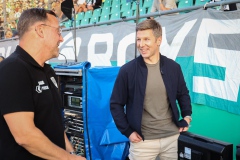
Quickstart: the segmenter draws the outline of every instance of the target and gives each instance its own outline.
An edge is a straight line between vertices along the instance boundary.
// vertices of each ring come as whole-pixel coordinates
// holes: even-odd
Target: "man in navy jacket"
[[[162,40],[162,30],[160,24],[154,20],[148,19],[137,25],[137,48],[141,55],[135,59],[122,66],[116,79],[110,101],[110,107],[112,115],[117,127],[123,135],[129,138],[130,142],[129,158],[132,160],[145,160],[154,159],[159,156],[161,160],[177,160],[177,141],[179,136],[179,132],[187,131],[191,120],[192,108],[189,93],[179,64],[172,60],[160,54],[159,48]],[[175,101],[178,101],[181,115],[184,119],[180,119],[179,110]]]

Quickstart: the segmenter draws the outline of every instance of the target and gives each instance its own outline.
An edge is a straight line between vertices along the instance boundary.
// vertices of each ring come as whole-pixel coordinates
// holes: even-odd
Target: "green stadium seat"
[[[122,13],[122,17],[129,17],[133,16],[133,11],[131,10],[127,10],[129,11],[125,11]]]
[[[84,19],[87,18],[91,18],[92,16],[92,11],[90,10],[86,12],[85,11]]]
[[[146,14],[146,8],[140,8],[139,10],[139,14],[142,15]],[[135,10],[133,15],[136,16],[136,10]]]
[[[86,13],[83,12],[79,12],[81,13],[77,13],[76,16],[76,21],[79,21],[83,19],[84,18],[84,14]]]
[[[117,20],[122,19],[120,17],[120,13],[116,13],[118,12],[115,13],[110,16],[110,20]]]
[[[99,22],[104,22],[109,21],[109,15],[101,15],[100,18]]]
[[[80,26],[81,24],[81,20],[77,21],[76,22],[76,27]]]
[[[71,20],[69,20],[63,24],[66,26],[64,27],[68,28],[73,27],[73,24]]]
[[[109,15],[110,13],[110,7],[108,6],[104,6],[103,8],[102,6],[102,11],[101,15]]]
[[[81,25],[85,25],[89,24],[89,18],[84,18],[83,20],[82,18],[80,25],[83,26]]]
[[[97,23],[99,20],[99,16],[92,16],[89,23],[92,24]]]
[[[80,12],[76,14],[76,20],[79,21],[83,19],[84,17],[85,12],[84,14],[84,12]]]
[[[81,21],[84,17],[84,12],[79,12],[81,13],[77,13],[76,16],[76,26],[79,26]]]
[[[121,5],[117,4],[113,6],[112,7],[110,14],[111,13],[112,14],[116,13],[120,13],[120,6]]]
[[[131,3],[129,2],[127,3],[125,3],[121,5],[121,9],[120,12],[129,11],[131,8]]]
[[[94,9],[92,17],[94,17],[98,16],[98,18],[101,14],[101,8],[96,8],[98,9]]]
[[[143,5],[144,8],[147,8],[152,7],[153,0],[144,0]]]

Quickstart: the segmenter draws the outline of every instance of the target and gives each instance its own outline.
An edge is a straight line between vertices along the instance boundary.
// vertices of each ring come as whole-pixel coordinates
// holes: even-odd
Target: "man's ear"
[[[162,37],[160,36],[157,40],[157,45],[160,46],[162,41]]]
[[[41,25],[39,25],[35,27],[35,31],[39,37],[44,38],[43,30],[41,29],[43,29]]]

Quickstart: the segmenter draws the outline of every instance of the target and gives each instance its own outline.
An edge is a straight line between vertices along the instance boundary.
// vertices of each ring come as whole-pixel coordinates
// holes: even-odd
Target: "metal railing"
[[[104,21],[105,22],[97,22],[93,24],[88,24],[80,26],[72,25],[75,27],[64,28],[63,31],[67,31],[71,30],[84,28],[96,26],[105,25],[121,22],[126,22],[132,20],[136,20],[136,18],[141,18],[156,17],[164,15],[189,11],[196,10],[201,8],[204,9],[220,6],[220,8],[223,8],[224,5],[232,4],[236,3],[240,3],[240,0],[227,0],[229,1],[224,1],[214,2],[212,3],[210,2],[203,5],[194,6],[182,8],[173,9],[171,10],[162,11],[140,15],[128,17],[122,17],[121,19]],[[0,40],[1,41],[15,39],[17,38],[12,38],[10,39],[6,39]],[[140,17],[137,17],[138,16]]]
[[[146,14],[142,15],[139,15],[139,18],[143,18],[154,17],[171,14],[176,13],[183,12],[200,9],[201,8],[205,9],[220,6],[222,9],[224,5],[232,4],[236,3],[240,3],[240,0],[228,0],[230,1],[226,1],[212,2],[212,3],[210,2],[203,5],[194,6],[183,8],[179,8],[170,10],[162,11],[151,13]],[[97,22],[93,24],[88,24],[80,26],[77,26],[76,29],[85,28],[95,26],[97,26],[109,24],[121,22],[133,20],[136,20],[136,16],[133,16],[129,17],[124,17],[120,19],[114,20],[110,20],[103,22]],[[62,30],[72,30],[76,27],[69,27],[71,28],[66,28]]]

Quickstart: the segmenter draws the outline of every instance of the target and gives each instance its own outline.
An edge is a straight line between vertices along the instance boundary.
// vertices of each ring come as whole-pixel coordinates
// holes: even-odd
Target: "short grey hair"
[[[20,40],[23,35],[24,35],[33,24],[37,22],[43,22],[47,20],[47,14],[50,14],[56,17],[57,17],[55,13],[54,12],[50,10],[46,10],[42,8],[32,8],[24,11],[23,12],[19,18],[18,24],[17,25],[17,29],[19,37]]]

